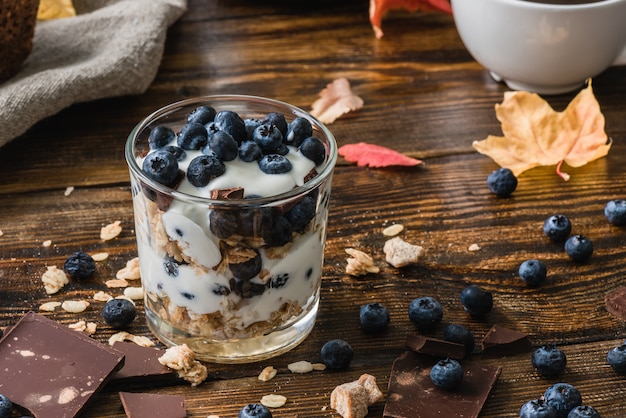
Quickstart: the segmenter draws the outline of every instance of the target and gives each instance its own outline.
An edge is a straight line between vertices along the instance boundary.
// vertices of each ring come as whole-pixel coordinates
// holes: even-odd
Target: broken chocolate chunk
[[[626,321],[626,287],[622,287],[612,291],[605,295],[605,303],[607,311],[622,321]]]
[[[89,401],[124,364],[124,355],[118,351],[93,339],[84,333],[78,332],[34,312],[28,312],[6,334],[0,344],[0,393],[4,394],[16,404],[26,409],[36,418],[57,418],[77,416]]]
[[[130,418],[156,418],[160,417],[167,418],[183,418],[187,417],[183,397],[179,395],[173,395],[150,393],[142,393],[120,392],[119,395],[127,417]]]
[[[131,342],[115,342],[113,348],[125,355],[125,361],[124,365],[111,379],[110,383],[106,386],[105,390],[111,390],[123,386],[133,385],[137,386],[144,385],[148,385],[151,387],[173,385],[185,383],[183,379],[180,379],[175,371],[161,364],[158,359],[165,353],[165,349],[157,349],[150,347],[143,347]]]
[[[421,354],[425,354],[442,358],[450,358],[460,360],[465,357],[465,348],[463,344],[456,343],[448,341],[425,336],[417,334],[409,334],[407,337],[407,346],[414,351]]]
[[[235,188],[217,189],[212,189],[211,191],[210,198],[213,200],[239,200],[244,198],[244,189],[240,187],[233,187]]]
[[[394,362],[389,381],[387,401],[383,413],[384,418],[442,418],[477,418],[489,394],[501,371],[501,367],[469,362],[463,362],[464,375],[461,385],[453,391],[446,390],[435,386],[430,379],[430,370],[437,361],[434,357],[423,356],[414,352],[407,351],[399,356]]]
[[[496,324],[487,332],[482,341],[482,352],[489,354],[507,354],[512,355],[530,351],[533,347],[527,335],[519,331],[500,326]]]

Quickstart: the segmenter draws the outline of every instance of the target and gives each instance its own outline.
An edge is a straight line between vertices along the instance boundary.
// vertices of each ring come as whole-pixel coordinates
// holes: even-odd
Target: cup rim
[[[597,0],[592,2],[576,4],[566,4],[546,3],[530,0],[493,0],[503,4],[516,5],[516,7],[520,7],[528,9],[553,10],[562,11],[565,9],[571,10],[588,9],[600,7],[606,7],[615,4],[625,2],[626,0]]]
[[[162,107],[154,111],[140,121],[130,132],[125,145],[125,157],[131,173],[154,190],[182,201],[199,204],[217,206],[231,206],[256,207],[289,199],[303,194],[315,188],[332,175],[338,156],[338,148],[336,140],[331,131],[319,120],[303,109],[279,100],[254,95],[232,94],[202,96],[181,100]],[[135,141],[140,133],[154,120],[186,106],[208,104],[222,100],[236,101],[243,103],[249,101],[264,103],[273,106],[286,107],[294,117],[305,117],[319,129],[327,139],[328,157],[323,166],[317,175],[302,185],[295,187],[289,191],[270,196],[239,199],[220,200],[202,197],[179,191],[159,183],[147,176],[136,161],[134,150]]]

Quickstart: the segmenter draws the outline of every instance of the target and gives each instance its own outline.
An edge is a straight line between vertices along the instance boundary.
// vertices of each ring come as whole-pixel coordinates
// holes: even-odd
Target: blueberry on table
[[[532,364],[539,374],[545,377],[555,377],[561,374],[565,369],[567,361],[565,353],[553,344],[549,344],[540,347],[533,352],[532,357]]]
[[[493,193],[500,197],[509,197],[515,190],[519,181],[510,169],[506,168],[501,168],[490,173],[487,178],[487,184],[492,193]]]
[[[0,394],[0,418],[9,418],[13,415],[12,414],[13,405],[10,399],[6,396],[2,394]]]
[[[322,347],[320,353],[322,361],[329,369],[339,370],[347,368],[354,356],[354,352],[351,346],[346,341],[339,339],[334,339],[326,342]]]
[[[261,170],[262,171],[267,174],[283,174],[291,171],[292,167],[291,163],[285,156],[278,154],[269,154],[264,156],[258,161],[258,165]]]
[[[602,418],[598,411],[594,408],[590,406],[585,405],[581,405],[572,409],[567,416],[567,418]]]
[[[187,178],[191,184],[197,187],[202,187],[207,185],[211,180],[224,174],[226,170],[224,163],[213,153],[206,155],[201,155],[193,159],[189,164],[187,171]]]
[[[560,214],[556,214],[551,216],[544,221],[543,227],[543,231],[545,235],[553,241],[557,242],[561,242],[566,240],[570,233],[572,228],[572,225],[569,219],[564,215]]]
[[[583,262],[587,260],[592,254],[594,249],[592,243],[589,239],[582,235],[575,235],[568,238],[565,243],[564,246],[565,251],[573,262]]]
[[[557,418],[557,411],[553,407],[548,404],[541,398],[537,399],[531,400],[523,404],[519,412],[519,418]]]
[[[568,413],[577,406],[582,405],[582,397],[577,388],[570,384],[561,382],[552,385],[546,389],[544,396],[545,402],[551,406],[556,410],[558,418],[567,418]]]
[[[216,115],[215,109],[210,106],[203,105],[198,107],[188,114],[187,119],[188,122],[193,122],[198,123],[204,125],[213,121]]]
[[[547,269],[545,265],[539,260],[531,259],[532,260],[527,260],[521,263],[519,267],[518,272],[520,278],[524,283],[530,287],[535,287],[539,285],[546,279],[547,275]]]
[[[307,158],[315,163],[315,165],[320,165],[325,161],[326,157],[326,149],[322,141],[317,138],[313,137],[309,137],[304,139],[299,148],[300,152]]]
[[[87,253],[80,251],[75,253],[65,259],[64,265],[64,269],[69,276],[74,279],[86,279],[90,277],[95,273],[96,267],[94,259]]]
[[[153,128],[150,132],[148,139],[149,146],[151,150],[154,150],[162,148],[167,145],[175,139],[176,135],[172,129],[166,126],[161,125]]]
[[[194,122],[190,122],[183,126],[177,136],[177,145],[186,150],[199,150],[208,143],[208,133],[204,125]]]
[[[475,347],[475,340],[471,332],[465,326],[458,324],[450,324],[444,329],[443,338],[444,340],[464,345],[466,354],[472,353]]]
[[[207,145],[203,149],[203,153],[208,154],[212,151],[221,161],[231,161],[238,157],[239,150],[239,146],[238,144],[231,135],[223,131],[218,131],[213,133],[209,136]]]
[[[258,144],[264,154],[269,154],[276,153],[283,143],[283,136],[279,129],[275,125],[269,124],[262,124],[257,127],[253,133],[252,140]]]
[[[147,155],[142,164],[142,170],[147,176],[158,183],[169,187],[174,185],[178,177],[179,168],[177,158],[170,152],[163,150],[158,150]]]
[[[465,310],[472,316],[483,316],[489,313],[493,307],[493,301],[492,294],[475,285],[470,285],[461,292],[460,299]]]
[[[622,226],[626,225],[626,200],[612,200],[606,203],[604,210],[604,213],[608,221],[612,224],[616,226]]]
[[[101,314],[106,323],[115,329],[122,329],[127,327],[136,317],[136,309],[134,304],[129,299],[117,298],[108,301],[104,306]]]
[[[217,129],[227,132],[239,143],[247,138],[247,134],[244,120],[235,112],[227,110],[224,110],[217,113],[214,119],[214,124]]]
[[[297,117],[289,123],[287,131],[285,138],[285,143],[292,146],[299,147],[305,138],[311,137],[313,135],[313,131],[311,123],[306,119],[302,117]]]
[[[240,410],[238,414],[238,418],[272,418],[272,415],[268,408],[261,404],[257,403],[253,403],[245,406]]]
[[[626,343],[621,345],[613,348],[607,353],[607,361],[609,365],[613,368],[615,372],[622,374],[626,374]]]
[[[390,321],[390,315],[388,310],[383,304],[376,302],[363,305],[360,307],[359,316],[360,325],[363,330],[367,332],[379,332],[384,330],[387,328]]]
[[[439,361],[434,365],[432,367],[430,373],[430,377],[433,384],[438,387],[448,390],[453,390],[459,387],[462,382],[464,373],[462,366],[457,360],[447,358]]]
[[[409,306],[408,313],[410,321],[421,331],[428,331],[433,329],[441,322],[443,315],[443,310],[439,302],[434,298],[426,296],[427,297],[422,297],[412,300]]]

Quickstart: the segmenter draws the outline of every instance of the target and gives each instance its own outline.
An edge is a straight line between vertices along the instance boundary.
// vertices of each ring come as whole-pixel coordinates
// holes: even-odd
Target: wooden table
[[[136,253],[129,179],[122,149],[129,131],[143,116],[166,104],[189,97],[222,93],[238,93],[273,97],[309,110],[320,90],[337,77],[346,77],[366,105],[329,125],[340,145],[362,141],[383,145],[425,161],[423,167],[400,169],[367,169],[340,160],[335,171],[319,319],[310,337],[295,350],[274,359],[251,365],[209,365],[211,379],[197,388],[180,385],[146,391],[184,395],[189,417],[234,417],[242,406],[272,392],[287,396],[287,405],[274,411],[274,417],[337,417],[328,402],[334,386],[373,373],[385,393],[393,360],[406,349],[405,336],[416,331],[406,315],[410,300],[422,296],[435,296],[444,307],[444,322],[429,335],[440,338],[445,324],[458,323],[469,327],[478,342],[494,323],[527,333],[534,344],[556,343],[568,355],[567,370],[557,379],[543,379],[533,370],[529,353],[511,356],[471,355],[475,360],[504,367],[480,417],[516,417],[523,402],[538,397],[552,382],[565,381],[580,389],[585,403],[594,406],[605,417],[626,417],[626,380],[612,371],[606,361],[606,352],[626,338],[625,323],[606,313],[604,294],[625,285],[626,230],[609,225],[602,212],[607,200],[626,197],[624,178],[626,162],[626,67],[613,67],[595,79],[593,85],[614,144],[608,156],[568,172],[573,176],[565,183],[550,166],[524,172],[512,198],[497,198],[486,188],[486,176],[499,166],[473,150],[471,141],[502,133],[493,109],[508,88],[495,82],[468,54],[458,36],[452,18],[444,14],[393,13],[383,22],[384,38],[376,40],[368,21],[367,2],[218,1],[190,0],[189,11],[169,30],[163,62],[154,83],[145,94],[75,105],[42,122],[0,150],[0,328],[6,327],[47,300],[88,299]],[[318,361],[321,344],[332,338],[345,338],[356,351],[349,371],[302,374],[281,373],[271,382],[260,382],[256,375],[268,364],[282,369],[295,360]],[[73,282],[52,298],[45,294],[40,278],[48,265],[61,266],[67,256],[77,250],[110,253],[93,280]],[[574,232],[589,236],[596,250],[589,262],[579,265],[569,261],[561,246],[549,242],[541,231],[544,218],[562,212],[571,218]],[[427,256],[417,265],[396,269],[384,262],[382,229],[396,222],[404,225],[403,239],[427,248]],[[484,319],[472,319],[459,302],[460,291],[472,282],[494,293],[494,310]],[[391,309],[391,327],[382,335],[365,334],[359,327],[358,306],[376,300]],[[528,289],[515,274],[520,263],[531,258],[543,259],[549,270],[548,282],[536,289]],[[358,278],[345,273],[348,246],[372,254],[382,272]],[[46,315],[67,325],[82,319],[98,322],[97,340],[105,342],[113,332],[100,318],[100,305],[96,302],[82,315],[55,312]],[[99,393],[83,416],[87,417],[124,417],[117,393]],[[120,219],[124,230],[116,240],[100,241],[100,227]],[[574,93],[546,98],[555,109],[562,110],[573,97]],[[141,308],[130,332],[149,335]],[[384,401],[371,406],[369,416],[382,417]],[[468,251],[471,244],[479,245],[480,251]]]

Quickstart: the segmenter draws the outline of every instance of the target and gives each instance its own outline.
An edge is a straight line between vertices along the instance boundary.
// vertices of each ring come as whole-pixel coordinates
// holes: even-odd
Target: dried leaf
[[[46,20],[70,17],[76,16],[76,12],[73,5],[72,0],[41,0],[38,7],[37,18],[39,20]]]
[[[319,94],[320,98],[313,103],[310,113],[323,123],[328,124],[334,122],[337,118],[346,113],[362,108],[364,103],[360,97],[352,93],[349,82],[346,78],[338,78],[328,85]]]
[[[612,142],[603,129],[605,121],[592,89],[590,80],[588,86],[580,91],[563,112],[555,112],[546,101],[536,94],[521,91],[505,93],[503,102],[495,107],[497,117],[500,122],[504,136],[490,136],[480,141],[474,141],[473,146],[477,151],[490,157],[502,167],[508,167],[516,176],[528,169],[538,166],[547,166],[556,165],[556,173],[567,181],[570,176],[560,170],[563,162],[572,167],[578,167],[608,154]]]
[[[440,11],[449,14],[453,14],[449,0],[370,0],[369,16],[371,24],[375,34],[376,38],[381,38],[383,34],[381,27],[383,17],[389,10],[402,9],[412,12],[419,11]]]
[[[358,143],[343,145],[338,150],[339,155],[343,156],[347,161],[356,162],[358,166],[368,166],[374,168],[378,168],[392,166],[415,166],[421,164],[421,160],[408,157],[398,152],[388,148],[363,142]]]

